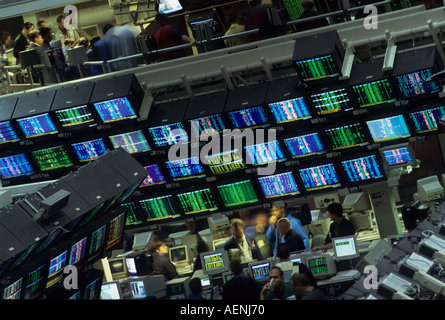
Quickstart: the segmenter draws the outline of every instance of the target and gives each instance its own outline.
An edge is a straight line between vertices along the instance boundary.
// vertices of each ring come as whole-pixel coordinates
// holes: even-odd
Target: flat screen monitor
[[[247,157],[248,163],[254,165],[261,165],[269,163],[286,161],[286,159],[278,141],[274,140],[259,144],[245,146]]]
[[[47,276],[47,265],[45,264],[36,268],[32,271],[27,274],[26,278],[26,282],[24,295],[24,299],[35,299],[39,297],[42,293],[45,284],[45,280]]]
[[[258,107],[253,107],[240,110],[232,111],[228,112],[229,119],[234,127],[239,129],[251,127],[256,127],[267,126],[269,121],[264,110],[262,106],[256,106]]]
[[[121,206],[126,208],[127,209],[126,226],[132,226],[142,224],[143,222],[138,213],[138,207],[136,203],[137,202],[127,202],[125,203],[121,203]]]
[[[141,129],[136,131],[130,132],[114,135],[109,136],[110,140],[112,144],[115,149],[121,147],[129,153],[134,154],[146,152],[151,150],[151,149]]]
[[[225,207],[231,208],[253,204],[258,203],[259,200],[251,180],[245,180],[217,186],[217,189],[221,199]]]
[[[210,188],[201,189],[179,194],[178,195],[179,202],[184,214],[188,215],[202,213],[207,213],[216,211],[219,209],[214,196]]]
[[[23,282],[23,278],[21,278],[14,282],[3,290],[2,299],[5,300],[18,300],[21,298]]]
[[[106,245],[107,250],[111,248],[117,244],[122,240],[124,228],[126,220],[126,213],[121,214],[110,221],[109,225],[107,241],[107,247]]]
[[[311,133],[299,136],[284,139],[285,144],[290,154],[294,159],[317,155],[325,154],[327,152],[319,134],[316,132]]]
[[[71,108],[60,110],[55,111],[55,114],[59,121],[63,129],[68,131],[75,130],[80,130],[90,128],[97,126],[96,121],[91,111],[89,106],[85,105],[83,106],[79,106]]]
[[[31,165],[27,156],[24,153],[0,158],[0,174],[2,179],[8,179],[26,176],[33,175],[35,172]]]
[[[222,132],[227,129],[229,129],[226,122],[221,114],[216,114],[204,117],[195,119],[189,121],[192,131],[196,136],[205,136],[203,137],[214,135]]]
[[[197,178],[202,178],[206,177],[206,175],[198,157],[194,157],[190,158],[164,162],[166,167],[171,176],[174,181],[178,181]]]
[[[353,109],[352,103],[346,88],[340,88],[338,89],[332,90],[316,93],[310,95],[312,103],[315,109],[316,113],[320,116],[324,116],[338,113],[344,111],[348,111]]]
[[[133,119],[138,118],[133,107],[126,96],[121,98],[113,99],[105,101],[94,103],[94,106],[103,123],[109,123],[129,119]]]
[[[49,269],[46,287],[48,289],[59,283],[63,278],[63,269],[67,264],[68,251],[66,250],[61,253],[52,259],[50,260]]]
[[[367,155],[369,156],[358,157],[353,159],[341,161],[342,168],[345,173],[348,182],[353,183],[378,180],[384,177],[382,169],[377,159],[376,155]]]
[[[69,264],[77,266],[81,265],[85,257],[85,255],[87,244],[87,237],[85,237],[73,244],[71,248],[69,260]]]
[[[74,165],[69,154],[65,146],[61,145],[60,146],[56,146],[38,150],[32,151],[31,150],[31,154],[37,165],[42,172],[50,171],[59,169],[72,167]]]
[[[83,298],[85,300],[95,300],[99,299],[100,295],[101,288],[102,282],[102,277],[99,277],[93,280],[84,287]]]
[[[337,261],[352,259],[357,258],[360,256],[356,235],[334,238],[332,240],[334,252],[334,259]]]
[[[135,278],[137,279],[132,279],[129,281],[130,285],[130,288],[132,296],[135,299],[142,299],[147,297],[147,292],[144,281],[141,279]]]
[[[307,192],[322,190],[332,188],[337,188],[341,187],[340,179],[335,167],[331,162],[326,164],[320,165],[307,168],[299,169],[299,173],[305,188]]]
[[[188,143],[189,139],[188,135],[181,122],[176,123],[154,127],[148,129],[153,140],[157,148],[158,147],[163,147],[170,146],[177,143]]]
[[[208,155],[205,156],[206,161],[213,175],[218,175],[232,172],[240,170],[246,168],[246,166],[238,149],[233,149],[235,150],[225,151],[220,153]]]
[[[174,203],[174,199],[172,195],[166,195],[147,199],[140,200],[139,203],[142,209],[142,213],[143,213],[145,217],[147,222],[157,221],[172,218],[176,218],[181,216],[176,209],[176,207]]]
[[[295,98],[283,101],[269,103],[269,107],[274,117],[277,124],[293,122],[300,120],[304,120],[311,119],[312,117],[306,102],[303,97]]]
[[[144,166],[145,170],[147,170],[148,174],[146,178],[141,183],[140,187],[145,187],[157,185],[161,185],[166,183],[166,180],[158,164],[151,164],[153,165]]]
[[[385,162],[388,169],[394,169],[410,165],[414,165],[417,163],[414,152],[408,143],[403,144],[395,145],[385,147],[380,149],[379,150]]]
[[[110,282],[106,282],[102,283],[101,287],[101,291],[100,298],[103,300],[121,300],[123,297],[119,282],[117,281],[112,281]]]
[[[106,224],[92,232],[90,239],[88,251],[88,263],[93,262],[100,254],[105,245],[106,237],[107,226]]]
[[[311,81],[318,80],[326,78],[330,78],[339,76],[338,68],[332,55],[328,55],[305,60],[297,61],[296,66],[297,71],[302,81]]]
[[[224,272],[229,271],[230,268],[229,263],[229,259],[227,251],[223,249],[216,250],[202,253],[201,252],[199,257],[201,260],[202,265],[204,274],[209,275],[213,275],[220,274]]]
[[[301,194],[298,186],[292,171],[281,173],[267,176],[259,177],[258,180],[264,196],[267,199],[272,199],[280,197],[289,196],[296,196]]]
[[[394,77],[400,92],[404,98],[417,96],[425,94],[438,92],[440,89],[440,87],[436,81],[425,81],[433,75],[432,68],[426,69],[410,73]]]
[[[180,1],[176,0],[160,0],[159,2],[158,13],[167,14],[169,14],[183,10],[183,6],[181,5]]]
[[[409,117],[416,133],[421,134],[438,131],[438,124],[441,118],[445,116],[445,106],[441,106],[418,111],[409,113]]]
[[[365,146],[369,144],[366,133],[364,125],[361,123],[354,123],[350,124],[344,125],[338,127],[330,128],[324,130],[327,140],[328,145],[330,146],[331,150],[335,151],[349,148]]]
[[[397,101],[395,92],[389,80],[387,79],[383,79],[381,80],[373,81],[368,83],[353,85],[352,89],[357,100],[359,107],[363,108],[381,105]]]
[[[411,134],[408,127],[403,115],[397,115],[384,118],[374,120],[366,121],[368,127],[371,135],[374,142],[377,143],[396,140],[406,138],[410,138]]]
[[[249,264],[249,267],[252,277],[255,281],[264,282],[268,280],[270,269],[271,268],[270,261],[262,261],[258,262]]]
[[[44,113],[46,114],[42,114],[25,118],[19,119],[16,120],[19,126],[26,138],[31,138],[38,137],[46,135],[57,134],[58,131],[54,123],[48,113]]]
[[[105,143],[103,138],[99,138],[97,139],[91,140],[72,144],[72,147],[77,157],[80,162],[88,162],[96,159],[109,151]]]
[[[11,122],[12,121],[3,121],[5,122],[0,122],[0,145],[5,144],[11,142],[16,142],[20,141],[20,137],[18,135]]]
[[[312,255],[307,258],[305,263],[313,275],[317,279],[328,277],[333,275],[337,273],[335,262],[330,255]]]

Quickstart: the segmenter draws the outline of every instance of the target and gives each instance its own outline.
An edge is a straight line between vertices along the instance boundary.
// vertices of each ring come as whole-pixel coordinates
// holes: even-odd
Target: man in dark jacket
[[[178,276],[175,265],[169,260],[169,248],[163,239],[156,239],[153,244],[152,251],[153,262],[152,267],[155,274],[163,274],[166,280],[170,280]]]
[[[13,55],[17,60],[17,64],[21,63],[20,62],[19,57],[19,52],[24,51],[28,48],[29,44],[30,44],[29,35],[34,31],[35,27],[32,23],[28,22],[26,22],[23,26],[21,33],[15,38],[14,43]]]
[[[279,239],[284,239],[284,241],[288,246],[290,252],[302,251],[306,250],[303,240],[300,234],[293,230],[291,226],[291,222],[286,218],[281,218],[277,223],[277,230],[279,234]]]
[[[318,11],[314,11],[313,9],[315,5],[313,1],[314,0],[301,0],[301,4],[304,10],[298,19],[302,19],[314,17],[318,16],[323,14],[324,13]],[[313,29],[325,26],[326,26],[330,25],[325,17],[324,18],[316,19],[309,22],[301,23],[297,25],[296,26],[296,31],[302,31],[306,30]]]
[[[263,259],[261,252],[254,238],[248,234],[244,232],[245,229],[243,221],[240,219],[236,218],[231,220],[230,226],[232,235],[227,239],[224,245],[224,249],[227,251],[230,249],[240,249],[240,257],[242,262],[252,260],[254,259],[261,260]]]

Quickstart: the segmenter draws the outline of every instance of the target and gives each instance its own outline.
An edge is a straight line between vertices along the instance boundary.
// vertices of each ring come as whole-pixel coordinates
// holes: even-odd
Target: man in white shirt
[[[262,260],[263,258],[256,242],[253,237],[248,234],[244,233],[244,224],[242,220],[237,218],[231,220],[230,226],[232,235],[227,239],[224,245],[224,249],[228,251],[230,249],[240,249],[240,257],[242,262],[247,261],[254,260],[252,259]]]

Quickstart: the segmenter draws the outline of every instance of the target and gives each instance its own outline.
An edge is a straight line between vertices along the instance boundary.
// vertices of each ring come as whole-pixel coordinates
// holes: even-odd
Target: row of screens
[[[396,76],[390,78],[352,86],[352,89],[358,101],[360,107],[365,107],[392,101],[398,98],[404,99],[440,91],[440,84],[436,81],[427,81],[433,74],[432,68],[425,69]],[[328,55],[295,62],[296,69],[302,81],[309,83],[312,81],[329,78],[334,78],[340,75],[340,68],[336,65],[335,60],[332,55]],[[343,100],[344,96],[339,94],[338,99]]]
[[[48,253],[44,254],[47,259],[37,258],[40,260],[47,260],[32,270],[28,272],[8,286],[3,290],[1,299],[32,299],[41,297],[42,294],[47,294],[59,288],[64,277],[63,270],[66,266],[71,265],[80,269],[84,266],[92,263],[101,257],[101,253],[105,250],[109,250],[120,242],[123,238],[123,234],[126,221],[126,211],[110,220],[109,222],[94,228],[91,233],[81,237],[69,245],[59,246],[64,248],[56,253]],[[17,264],[24,260],[22,256],[13,263]],[[89,299],[89,294],[86,293],[83,299]],[[25,253],[29,256],[30,250]],[[12,265],[11,269],[16,266]]]
[[[221,114],[198,119],[194,119],[196,124],[192,126],[195,135],[206,135],[232,128],[244,128],[269,124],[273,121],[278,124],[308,119],[318,116],[326,116],[356,109],[356,105],[360,107],[367,107],[394,102],[399,98],[395,93],[388,79],[385,79],[354,86],[350,89],[345,86],[334,89],[330,88],[317,92],[313,92],[286,100],[269,103],[267,112],[260,106],[233,111],[226,113],[231,124],[230,127]],[[32,138],[54,134],[64,131],[80,130],[98,125],[97,118],[89,104],[42,114],[20,119],[15,119],[24,138]],[[94,103],[94,109],[100,118],[102,123],[108,123],[120,120],[138,118],[134,108],[126,97]],[[168,145],[176,138],[171,135],[181,136],[180,130],[184,130],[181,124],[177,124],[176,133],[165,131],[163,127],[149,128],[156,147],[160,147]],[[21,138],[11,120],[0,123],[0,144],[20,141]],[[408,82],[412,83],[416,79],[423,79],[431,74],[431,72],[419,72],[422,76],[412,76]],[[419,94],[439,90],[438,86],[433,88],[419,90]],[[425,82],[423,86],[433,86],[433,82]],[[267,114],[270,110],[273,119]],[[418,83],[415,88],[421,87]]]
[[[335,190],[347,186],[353,186],[385,180],[385,174],[378,154],[370,154],[365,156],[358,156],[354,158],[329,162],[299,169],[280,170],[280,172],[271,175],[250,177],[231,182],[221,182],[217,184],[205,184],[201,189],[194,188],[189,191],[179,191],[179,193],[162,193],[157,196],[153,193],[149,193],[145,196],[133,199],[121,205],[128,208],[128,225],[132,225],[149,222],[156,222],[160,220],[191,216],[204,213],[212,213],[225,210],[231,210],[254,205],[259,205],[264,201],[272,201],[289,197],[296,197],[311,193],[328,190]],[[410,153],[402,147],[394,150],[388,150],[386,155],[391,163],[398,164],[412,158]],[[156,176],[150,175],[150,181],[157,180]]]
[[[438,131],[438,122],[445,114],[445,106],[441,106],[414,112],[407,116],[397,115],[361,122],[361,121],[324,129],[273,141],[242,146],[244,150],[235,149],[214,153],[204,156],[206,164],[213,176],[246,168],[246,164],[257,166],[294,159],[303,159],[307,157],[321,155],[330,152],[346,150],[357,147],[362,147],[375,143],[382,144],[398,142],[411,137],[412,135]],[[151,150],[149,143],[142,130],[114,135],[105,138],[101,138],[73,143],[68,146],[62,144],[57,146],[33,150],[0,158],[0,175],[3,180],[32,175],[38,172],[51,172],[58,169],[69,168],[78,163],[82,164],[96,159],[106,153],[112,148],[122,147],[132,155],[143,153]],[[202,161],[197,156],[178,160],[163,162],[173,182],[198,177],[207,177]],[[175,143],[187,142],[189,139],[176,137]]]

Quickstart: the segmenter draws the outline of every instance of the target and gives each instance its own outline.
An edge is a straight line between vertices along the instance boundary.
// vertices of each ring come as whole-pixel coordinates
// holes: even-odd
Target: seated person
[[[254,279],[244,276],[242,266],[240,260],[232,260],[230,264],[230,268],[234,275],[234,277],[223,285],[222,290],[222,300],[259,300],[260,296],[261,287]]]
[[[313,0],[302,0],[301,5],[304,10],[298,19],[302,19],[314,17],[318,16],[323,14],[324,13],[318,11],[314,11],[313,9],[315,5]],[[312,29],[330,25],[325,17],[322,18],[313,20],[308,22],[302,23],[296,25],[296,31],[302,31]]]
[[[202,288],[201,279],[199,278],[194,278],[189,281],[189,288],[192,293],[191,295],[187,297],[187,300],[204,300],[206,299],[202,297]]]
[[[312,249],[313,252],[320,250],[324,252],[329,249],[333,248],[332,239],[337,237],[350,236],[355,234],[355,228],[353,224],[347,219],[343,215],[343,209],[341,203],[332,203],[326,208],[326,212],[329,216],[332,221],[330,228],[329,233],[326,238],[324,246],[314,246]]]
[[[309,278],[306,274],[300,273],[294,273],[291,278],[291,282],[294,289],[297,295],[300,300],[325,300],[326,296],[324,292],[320,289],[313,286]]]
[[[303,273],[307,275],[310,280],[311,285],[315,287],[317,287],[317,280],[307,266],[303,263],[297,262],[293,262],[293,269],[298,269],[297,273]],[[279,258],[279,261],[282,262],[291,261],[289,260],[290,256],[290,253],[288,245],[286,243],[282,243],[278,245],[277,250],[277,258]]]
[[[269,276],[269,280],[264,286],[260,294],[260,300],[288,300],[289,297],[295,296],[295,292],[293,288],[290,283],[286,283],[284,280],[284,274],[280,267],[275,266],[270,269]]]
[[[169,260],[169,248],[164,240],[159,238],[155,240],[152,249],[153,265],[152,263],[153,273],[156,274],[163,274],[166,280],[170,280],[178,276],[175,265]]]

